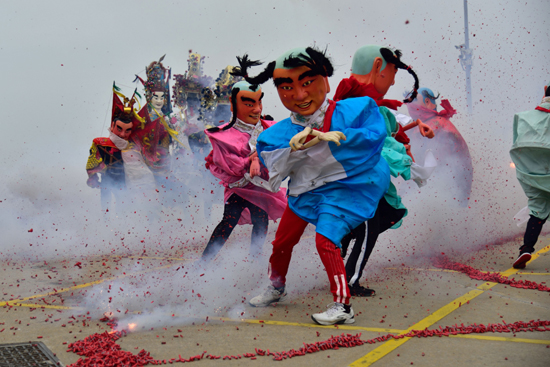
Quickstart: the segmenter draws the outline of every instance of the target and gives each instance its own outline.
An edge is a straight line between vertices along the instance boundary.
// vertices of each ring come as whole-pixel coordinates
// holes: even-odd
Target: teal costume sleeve
[[[399,127],[394,115],[385,107],[380,107],[380,111],[385,120],[387,136],[385,139],[382,152],[382,156],[388,164],[390,170],[390,174],[394,177],[400,176],[405,180],[409,180],[411,175],[410,168],[412,163],[412,159],[406,152],[404,145],[391,136],[398,131]],[[393,183],[390,183],[390,186],[384,197],[388,203],[390,205],[396,209],[403,209],[407,210],[400,197],[397,192],[397,190]],[[390,228],[394,229],[399,228],[402,223],[402,219]],[[408,211],[406,211],[403,218],[407,215]]]
[[[513,143],[510,153],[512,160],[516,167],[516,176],[525,193],[529,200],[528,205],[531,215],[541,219],[544,219],[550,215],[550,113],[535,110],[518,113],[514,116],[513,133]],[[550,103],[543,103],[539,106],[550,110]]]

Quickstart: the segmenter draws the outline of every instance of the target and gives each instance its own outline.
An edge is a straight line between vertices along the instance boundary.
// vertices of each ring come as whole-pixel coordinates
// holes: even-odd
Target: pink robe
[[[212,150],[206,158],[206,166],[214,176],[221,180],[219,183],[225,187],[224,196],[224,202],[226,202],[232,194],[236,194],[265,211],[267,213],[270,220],[275,220],[280,219],[287,205],[284,188],[274,193],[250,183],[243,187],[238,187],[230,188],[229,184],[235,183],[243,178],[245,173],[249,172],[250,164],[249,157],[251,150],[249,143],[250,135],[233,128],[229,128],[228,130],[211,133],[206,130],[205,131],[212,145]],[[244,209],[240,218],[238,224],[252,224],[249,209]],[[261,164],[261,178],[268,180],[269,176],[267,168]],[[261,120],[264,130],[275,123],[274,122]],[[223,128],[226,124],[219,127]]]
[[[416,156],[420,150],[431,149],[438,160],[438,167],[435,172],[441,172],[449,178],[453,179],[456,189],[451,186],[447,186],[447,190],[458,191],[458,200],[461,205],[466,206],[470,197],[473,178],[473,166],[468,146],[466,142],[454,124],[449,120],[456,112],[447,99],[443,99],[441,102],[442,111],[431,110],[421,105],[414,103],[406,104],[410,115],[414,119],[419,119],[423,122],[431,127],[436,136],[431,140],[423,139],[417,129],[410,132],[411,147],[417,150],[412,152]]]

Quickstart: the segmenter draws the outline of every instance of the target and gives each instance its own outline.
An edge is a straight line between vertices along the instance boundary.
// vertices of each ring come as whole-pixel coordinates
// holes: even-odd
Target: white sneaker
[[[336,302],[328,305],[327,311],[320,313],[313,314],[311,317],[317,324],[323,325],[346,324],[350,324],[355,322],[354,316],[354,312],[350,304],[350,308],[349,312],[346,312],[344,304]]]
[[[284,287],[282,291],[278,291],[273,285],[269,285],[264,293],[253,298],[249,302],[250,305],[256,307],[266,307],[272,303],[279,302],[284,300],[287,294],[284,289]]]

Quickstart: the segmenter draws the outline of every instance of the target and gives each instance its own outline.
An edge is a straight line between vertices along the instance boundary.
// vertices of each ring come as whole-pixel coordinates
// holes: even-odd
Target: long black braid
[[[419,87],[419,82],[418,77],[411,67],[403,63],[400,59],[402,53],[399,49],[394,52],[387,48],[381,48],[380,52],[386,62],[393,64],[399,69],[405,70],[414,77],[415,83],[412,91],[408,99],[403,100],[404,103],[410,103],[416,98]]]
[[[231,122],[225,126],[221,129],[218,127],[213,127],[206,130],[211,133],[217,132],[221,130],[223,131],[228,129],[232,127],[236,122],[237,118],[237,96],[241,89],[237,88],[233,88],[231,92],[231,103],[233,112]]]

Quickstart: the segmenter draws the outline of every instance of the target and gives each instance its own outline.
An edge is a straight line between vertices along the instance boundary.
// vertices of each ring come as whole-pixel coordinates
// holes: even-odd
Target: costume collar
[[[539,105],[535,109],[543,112],[550,113],[550,97],[544,97]]]
[[[307,116],[304,116],[300,114],[292,112],[290,116],[292,123],[305,127],[310,127],[315,129],[322,130],[323,125],[324,123],[324,119],[327,109],[329,106],[328,97],[323,103],[320,108],[311,115]]]
[[[117,148],[117,149],[121,150],[121,151],[126,149],[127,148],[129,143],[128,141],[121,138],[112,132],[110,131],[109,139],[110,137],[110,139]]]
[[[384,106],[389,108],[395,110],[403,104],[401,101],[395,100],[383,99],[384,95],[378,92],[372,83],[366,85],[358,81],[354,76],[350,76],[350,78],[343,79],[338,86],[334,96],[334,101],[337,101],[349,98],[368,96],[375,100],[378,106]]]
[[[257,125],[258,124],[254,125],[248,124],[237,118],[235,124],[232,126],[236,129],[241,132],[251,135],[253,130],[254,130]],[[257,122],[261,124],[261,122],[259,121]]]
[[[233,128],[243,133],[247,133],[250,137],[249,142],[249,146],[252,153],[256,151],[256,147],[257,139],[260,134],[264,129],[260,118],[256,125],[247,124],[238,118],[233,126]]]

